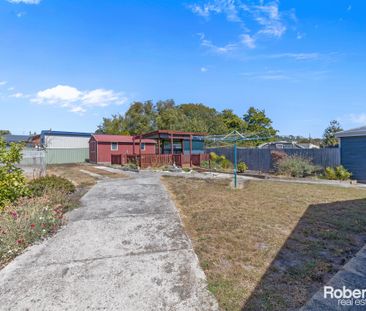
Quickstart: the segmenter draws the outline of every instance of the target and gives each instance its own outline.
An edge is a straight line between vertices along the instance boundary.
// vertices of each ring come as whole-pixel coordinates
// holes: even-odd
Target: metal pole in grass
[[[235,140],[234,147],[234,187],[237,188],[237,145]]]
[[[226,135],[209,135],[203,138],[207,141],[214,143],[218,143],[218,146],[221,147],[224,145],[229,145],[233,144],[234,146],[234,171],[233,169],[234,177],[234,187],[237,188],[237,142],[242,141],[264,140],[268,140],[272,136],[264,136],[263,133],[248,133],[242,134],[235,130],[230,133]]]

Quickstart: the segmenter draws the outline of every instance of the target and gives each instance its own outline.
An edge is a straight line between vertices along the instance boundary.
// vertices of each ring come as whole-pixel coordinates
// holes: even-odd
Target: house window
[[[145,143],[141,143],[141,150],[144,151],[145,151]]]
[[[111,150],[113,151],[118,150],[118,143],[113,143],[112,141],[111,146]]]

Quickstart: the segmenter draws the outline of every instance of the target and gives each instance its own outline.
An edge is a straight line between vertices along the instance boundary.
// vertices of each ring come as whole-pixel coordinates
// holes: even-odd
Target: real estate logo
[[[350,289],[345,286],[341,288],[335,288],[332,286],[324,286],[324,299],[336,299],[339,306],[366,306],[366,289]]]

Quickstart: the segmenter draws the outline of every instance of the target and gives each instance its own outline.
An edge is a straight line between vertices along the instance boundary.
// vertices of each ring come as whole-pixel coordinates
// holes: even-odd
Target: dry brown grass
[[[206,273],[210,289],[217,298],[222,309],[227,310],[287,310],[299,308],[350,258],[363,246],[366,240],[366,194],[365,190],[318,185],[295,184],[264,181],[252,181],[245,183],[241,190],[234,190],[229,187],[230,180],[206,180],[164,177],[163,181],[171,193],[180,211],[186,229],[192,241],[202,267]]]
[[[80,171],[81,170],[88,171],[92,173],[95,173],[104,177],[115,178],[124,178],[128,176],[116,173],[109,172],[101,169],[96,168],[89,164],[64,164],[60,165],[49,165],[47,168],[47,175],[55,175],[63,177],[70,180],[78,187],[89,187],[94,185],[98,179],[84,172]]]

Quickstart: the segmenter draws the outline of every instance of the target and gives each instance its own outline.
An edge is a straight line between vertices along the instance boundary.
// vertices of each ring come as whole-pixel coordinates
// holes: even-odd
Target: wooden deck
[[[176,164],[175,165],[180,167],[189,166],[200,166],[201,162],[209,160],[209,154],[194,154],[190,155],[182,154],[172,154],[174,155],[168,154],[144,154],[142,155],[127,155],[127,162],[131,162],[135,163],[141,167],[139,168],[155,167],[159,167]]]

